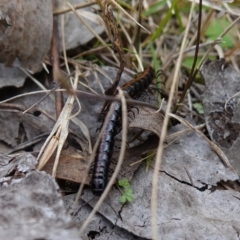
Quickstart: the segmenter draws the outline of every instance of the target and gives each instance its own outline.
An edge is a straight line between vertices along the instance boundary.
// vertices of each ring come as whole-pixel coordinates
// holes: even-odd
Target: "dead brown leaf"
[[[151,132],[155,134],[160,137],[164,116],[162,112],[160,111],[154,111],[151,109],[147,107],[139,107],[136,109],[131,110],[135,112],[132,113],[135,115],[134,120],[130,122],[129,127],[138,128],[146,130]]]
[[[85,174],[88,162],[90,159],[89,155],[85,152],[80,152],[76,149],[70,146],[66,149],[63,149],[60,156],[60,163],[58,166],[56,174],[56,178],[78,183],[81,183]],[[46,171],[47,173],[52,174],[52,171],[55,159],[55,156],[53,155],[43,168],[42,170]],[[85,184],[89,184],[90,182],[90,177],[88,174]]]
[[[225,59],[221,59],[213,61],[206,61],[201,70],[201,74],[205,81],[206,86],[204,91],[203,100],[205,119],[209,135],[213,142],[222,150],[229,160],[230,164],[233,166],[234,170],[240,173],[240,164],[239,160],[240,148],[239,149],[240,138],[239,134],[240,130],[240,109],[238,92],[240,92],[240,84],[239,86],[240,77],[239,72],[232,67],[226,65]]]
[[[37,0],[39,1],[31,0],[0,0],[0,20],[0,62],[5,64],[7,66],[20,66],[34,72],[38,71],[50,47],[52,32],[52,5],[51,0]]]

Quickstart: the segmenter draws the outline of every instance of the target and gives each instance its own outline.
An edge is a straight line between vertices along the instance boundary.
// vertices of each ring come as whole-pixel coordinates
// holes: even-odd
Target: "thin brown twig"
[[[77,90],[76,89],[75,94],[80,98],[91,98],[104,101],[112,102],[114,101],[121,102],[121,99],[117,97],[114,97],[102,95],[93,94]],[[22,97],[38,94],[44,94],[49,92],[52,90],[39,90],[41,91],[37,91],[28,93],[21,94],[16,96],[0,102],[0,104],[8,102]],[[155,110],[159,110],[159,107],[155,105],[140,101],[131,99],[126,99],[126,101],[127,103],[132,105],[143,106],[148,107]],[[55,91],[66,92],[68,91],[65,89],[59,89]],[[164,114],[164,112],[161,108],[161,113]]]
[[[64,7],[66,8],[58,8],[54,9],[53,14],[54,15],[64,14],[68,12],[70,12],[73,10],[69,7]],[[74,5],[72,6],[76,9],[79,9],[91,6],[97,3],[95,2],[97,1],[90,1],[88,2]]]
[[[56,16],[54,16],[53,21],[53,27],[52,44],[51,48],[53,72],[53,78],[54,82],[59,83],[60,67],[60,63],[58,47],[58,39],[59,35],[58,30],[58,17]],[[56,91],[55,94],[55,103],[56,115],[56,119],[58,118],[60,114],[63,107],[63,96],[61,92]]]
[[[20,112],[24,114],[26,110],[26,107],[25,106],[21,104],[11,103],[3,103],[1,104],[0,105],[0,111],[18,112]],[[38,110],[34,109],[36,110],[34,111],[27,112],[32,115],[34,115],[38,116],[34,113]]]

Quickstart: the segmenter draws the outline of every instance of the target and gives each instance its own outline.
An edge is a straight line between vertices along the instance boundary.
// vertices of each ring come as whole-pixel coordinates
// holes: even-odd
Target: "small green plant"
[[[126,179],[121,179],[123,180],[119,180],[118,183],[119,188],[122,194],[120,198],[120,202],[122,203],[131,202],[133,201],[133,196],[131,187],[129,181]]]
[[[193,102],[193,106],[199,114],[204,114],[204,109],[202,104],[198,102],[194,103]]]

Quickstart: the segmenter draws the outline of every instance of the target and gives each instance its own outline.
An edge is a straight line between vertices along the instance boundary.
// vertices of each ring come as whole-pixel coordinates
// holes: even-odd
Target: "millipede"
[[[101,195],[105,189],[108,182],[108,174],[109,168],[111,161],[115,141],[114,137],[118,134],[120,127],[119,127],[121,116],[121,103],[117,102],[113,102],[110,106],[109,110],[111,114],[109,118],[104,132],[99,144],[94,162],[93,172],[91,184],[92,191],[94,195]],[[138,99],[141,95],[148,87],[151,83],[155,77],[155,73],[153,69],[149,66],[144,69],[145,70],[135,78],[124,84],[121,88],[127,95],[134,99]]]

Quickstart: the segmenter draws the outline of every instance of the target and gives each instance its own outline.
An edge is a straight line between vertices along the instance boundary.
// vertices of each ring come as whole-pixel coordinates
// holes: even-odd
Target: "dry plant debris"
[[[159,180],[158,193],[159,203],[157,211],[158,213],[158,230],[162,239],[172,239],[189,237],[203,238],[207,235],[209,239],[227,239],[228,236],[237,236],[235,227],[239,226],[239,222],[238,215],[240,210],[239,205],[239,201],[240,193],[235,191],[221,190],[212,190],[222,181],[238,182],[238,175],[234,173],[219,162],[218,156],[214,153],[206,142],[199,136],[195,133],[191,133],[182,137],[165,149],[163,159]],[[121,205],[118,198],[119,192],[115,187],[110,193],[107,202],[103,204],[99,210],[99,213],[107,218],[107,224],[112,224],[137,236],[146,239],[152,239],[150,230],[151,226],[150,220],[151,214],[150,210],[149,197],[151,193],[152,175],[153,170],[152,166],[147,173],[146,168],[142,166],[135,174],[131,182],[134,196],[134,200],[132,204]],[[92,200],[92,192],[86,191],[82,198],[86,202],[93,206],[96,204],[97,199]],[[84,212],[87,211],[83,203],[80,203],[76,209],[77,212],[75,216],[78,219],[85,216]],[[93,230],[98,231],[101,237],[106,237],[108,233],[102,232],[96,228],[97,225],[89,227],[87,231]],[[171,129],[172,133],[185,129],[183,126],[178,126]],[[72,206],[69,202],[75,195],[67,197],[68,206]],[[218,230],[220,225],[221,231]]]
[[[214,62],[209,61],[204,64],[201,70],[201,73],[205,81],[206,87],[204,93],[203,103],[204,105],[204,111],[206,122],[207,128],[211,138],[223,151],[227,156],[232,165],[238,174],[240,174],[240,167],[238,157],[240,153],[239,147],[240,141],[239,132],[240,134],[240,110],[239,99],[240,85],[239,87],[240,76],[239,72],[233,68],[229,66],[225,66],[226,63],[224,59],[213,61]]]
[[[161,128],[163,121],[164,117],[164,113],[159,110],[160,111],[155,111],[149,108],[145,107],[138,107],[137,112],[135,110],[133,121],[130,121],[129,127],[137,128],[152,132],[158,136],[160,136],[161,132]]]
[[[214,60],[225,57],[227,63],[239,71],[239,23],[239,3],[226,1],[148,1],[136,2],[97,1],[103,13],[95,11],[97,4],[92,7],[93,2],[71,0],[69,4],[61,1],[58,9],[54,9],[55,16],[59,14],[62,35],[60,43],[64,58],[60,62],[67,81],[67,86],[71,86],[72,76],[79,77],[78,89],[100,95],[112,85],[121,72],[124,62],[125,66],[120,82],[131,79],[134,73],[141,72],[142,65],[151,65],[156,71],[162,69],[166,77],[165,88],[165,100],[168,104],[166,116],[180,116],[193,125],[201,126],[206,122],[208,133],[203,129],[201,134],[209,134],[213,141],[227,156],[234,169],[239,171],[237,162],[238,128],[239,123],[238,114],[238,88],[234,80],[239,78],[237,73],[231,68],[221,68],[219,61],[205,64],[201,70],[203,80],[198,72],[204,61],[208,58]],[[103,217],[98,214],[83,232],[82,238],[87,239],[92,236],[99,240],[118,235],[115,239],[173,239],[180,238],[237,239],[239,234],[239,188],[238,175],[225,166],[202,138],[195,133],[188,134],[192,129],[180,128],[177,141],[168,142],[162,137],[160,146],[156,150],[157,140],[151,137],[138,146],[128,148],[125,153],[126,159],[118,177],[130,179],[135,199],[133,203],[122,206],[119,202],[120,191],[113,187],[107,199],[111,207],[104,203],[98,211]],[[55,172],[57,177],[82,183],[82,174],[78,174],[78,168],[87,173],[88,157],[91,153],[90,140],[94,142],[98,135],[95,130],[100,126],[96,121],[102,102],[93,98],[85,97],[79,93],[80,105],[73,103],[73,96],[64,95],[64,101],[72,105],[64,107],[65,116],[58,120],[51,136],[54,140],[56,149],[61,134],[59,129],[65,128],[65,135],[61,141],[61,149],[65,145],[62,156],[58,150],[59,168]],[[39,104],[43,114],[39,118],[13,113],[1,113],[0,120],[5,131],[0,134],[2,152],[5,147],[11,148],[37,135],[51,131],[54,124],[54,105],[50,97]],[[162,126],[163,117],[160,113],[148,114],[149,111],[155,112],[159,107],[156,103],[154,111],[139,106],[128,129],[139,127],[159,135],[172,131],[176,134],[173,126],[168,125],[166,120]],[[23,19],[28,15],[32,20],[32,14],[18,16],[21,8],[26,12],[25,3],[32,7],[29,1],[2,1],[1,11],[5,11],[12,3],[16,3],[13,8],[20,21],[13,26],[5,14],[0,22],[2,38],[10,36],[11,30],[20,24],[24,28],[12,33],[13,41],[27,30],[27,40],[31,38],[30,32],[36,33],[40,28],[31,29],[23,25]],[[23,67],[33,71],[44,61],[50,42],[45,39],[45,44],[37,53],[23,46],[20,50]],[[146,168],[142,165],[138,168],[144,158],[151,159],[151,154],[159,150],[163,152],[161,168],[155,168],[153,163]],[[90,207],[83,206],[80,200],[80,211],[75,214],[81,228],[86,225],[85,219],[90,215]],[[13,54],[8,55],[4,50],[0,55],[3,63],[15,64],[16,53],[19,47],[16,43],[12,48]],[[32,80],[43,88],[51,86],[51,76],[42,73]],[[29,106],[41,97],[35,94],[34,98],[27,96],[14,99],[15,103]],[[17,165],[10,159],[9,166],[2,169],[4,175],[8,177],[9,173],[14,172]],[[11,94],[11,96],[25,92],[39,90],[29,85],[29,81],[24,87]],[[73,148],[67,136],[70,132],[77,140],[79,149]],[[75,212],[72,196],[67,196],[68,208]],[[109,30],[108,34],[102,32],[104,28],[100,19],[101,14]],[[70,18],[79,24],[65,30]],[[89,201],[93,196],[86,190],[83,196],[84,201]],[[112,65],[112,73],[97,65],[105,66]],[[74,156],[74,164],[68,163],[68,156]],[[115,149],[113,159],[118,159],[119,151]],[[2,100],[9,97],[3,90],[1,96]],[[42,56],[40,62],[33,62],[33,58]],[[1,87],[10,85],[0,79]],[[33,144],[31,150],[39,150],[39,146]],[[160,163],[162,154],[158,154],[156,161]],[[44,5],[42,1],[31,1],[35,4]],[[34,38],[32,46],[42,38]],[[38,14],[48,14],[43,8]],[[91,14],[84,6],[90,6]],[[44,33],[49,40],[48,29]],[[66,54],[65,49],[74,48]],[[61,167],[61,156],[65,159]],[[96,199],[89,204],[95,206]],[[160,87],[158,78],[155,86]],[[201,95],[205,86],[204,98]],[[64,170],[67,164],[68,175]],[[213,81],[216,77],[222,81]],[[85,36],[92,36],[86,41]],[[131,76],[124,77],[126,72]],[[114,212],[120,212],[120,217]],[[147,97],[142,101],[149,101]],[[155,173],[154,182],[151,181]],[[152,204],[152,213],[149,211]],[[199,22],[201,12],[201,25]],[[160,201],[155,200],[156,195]],[[4,44],[4,49],[9,50]],[[44,62],[49,64],[49,59]]]

